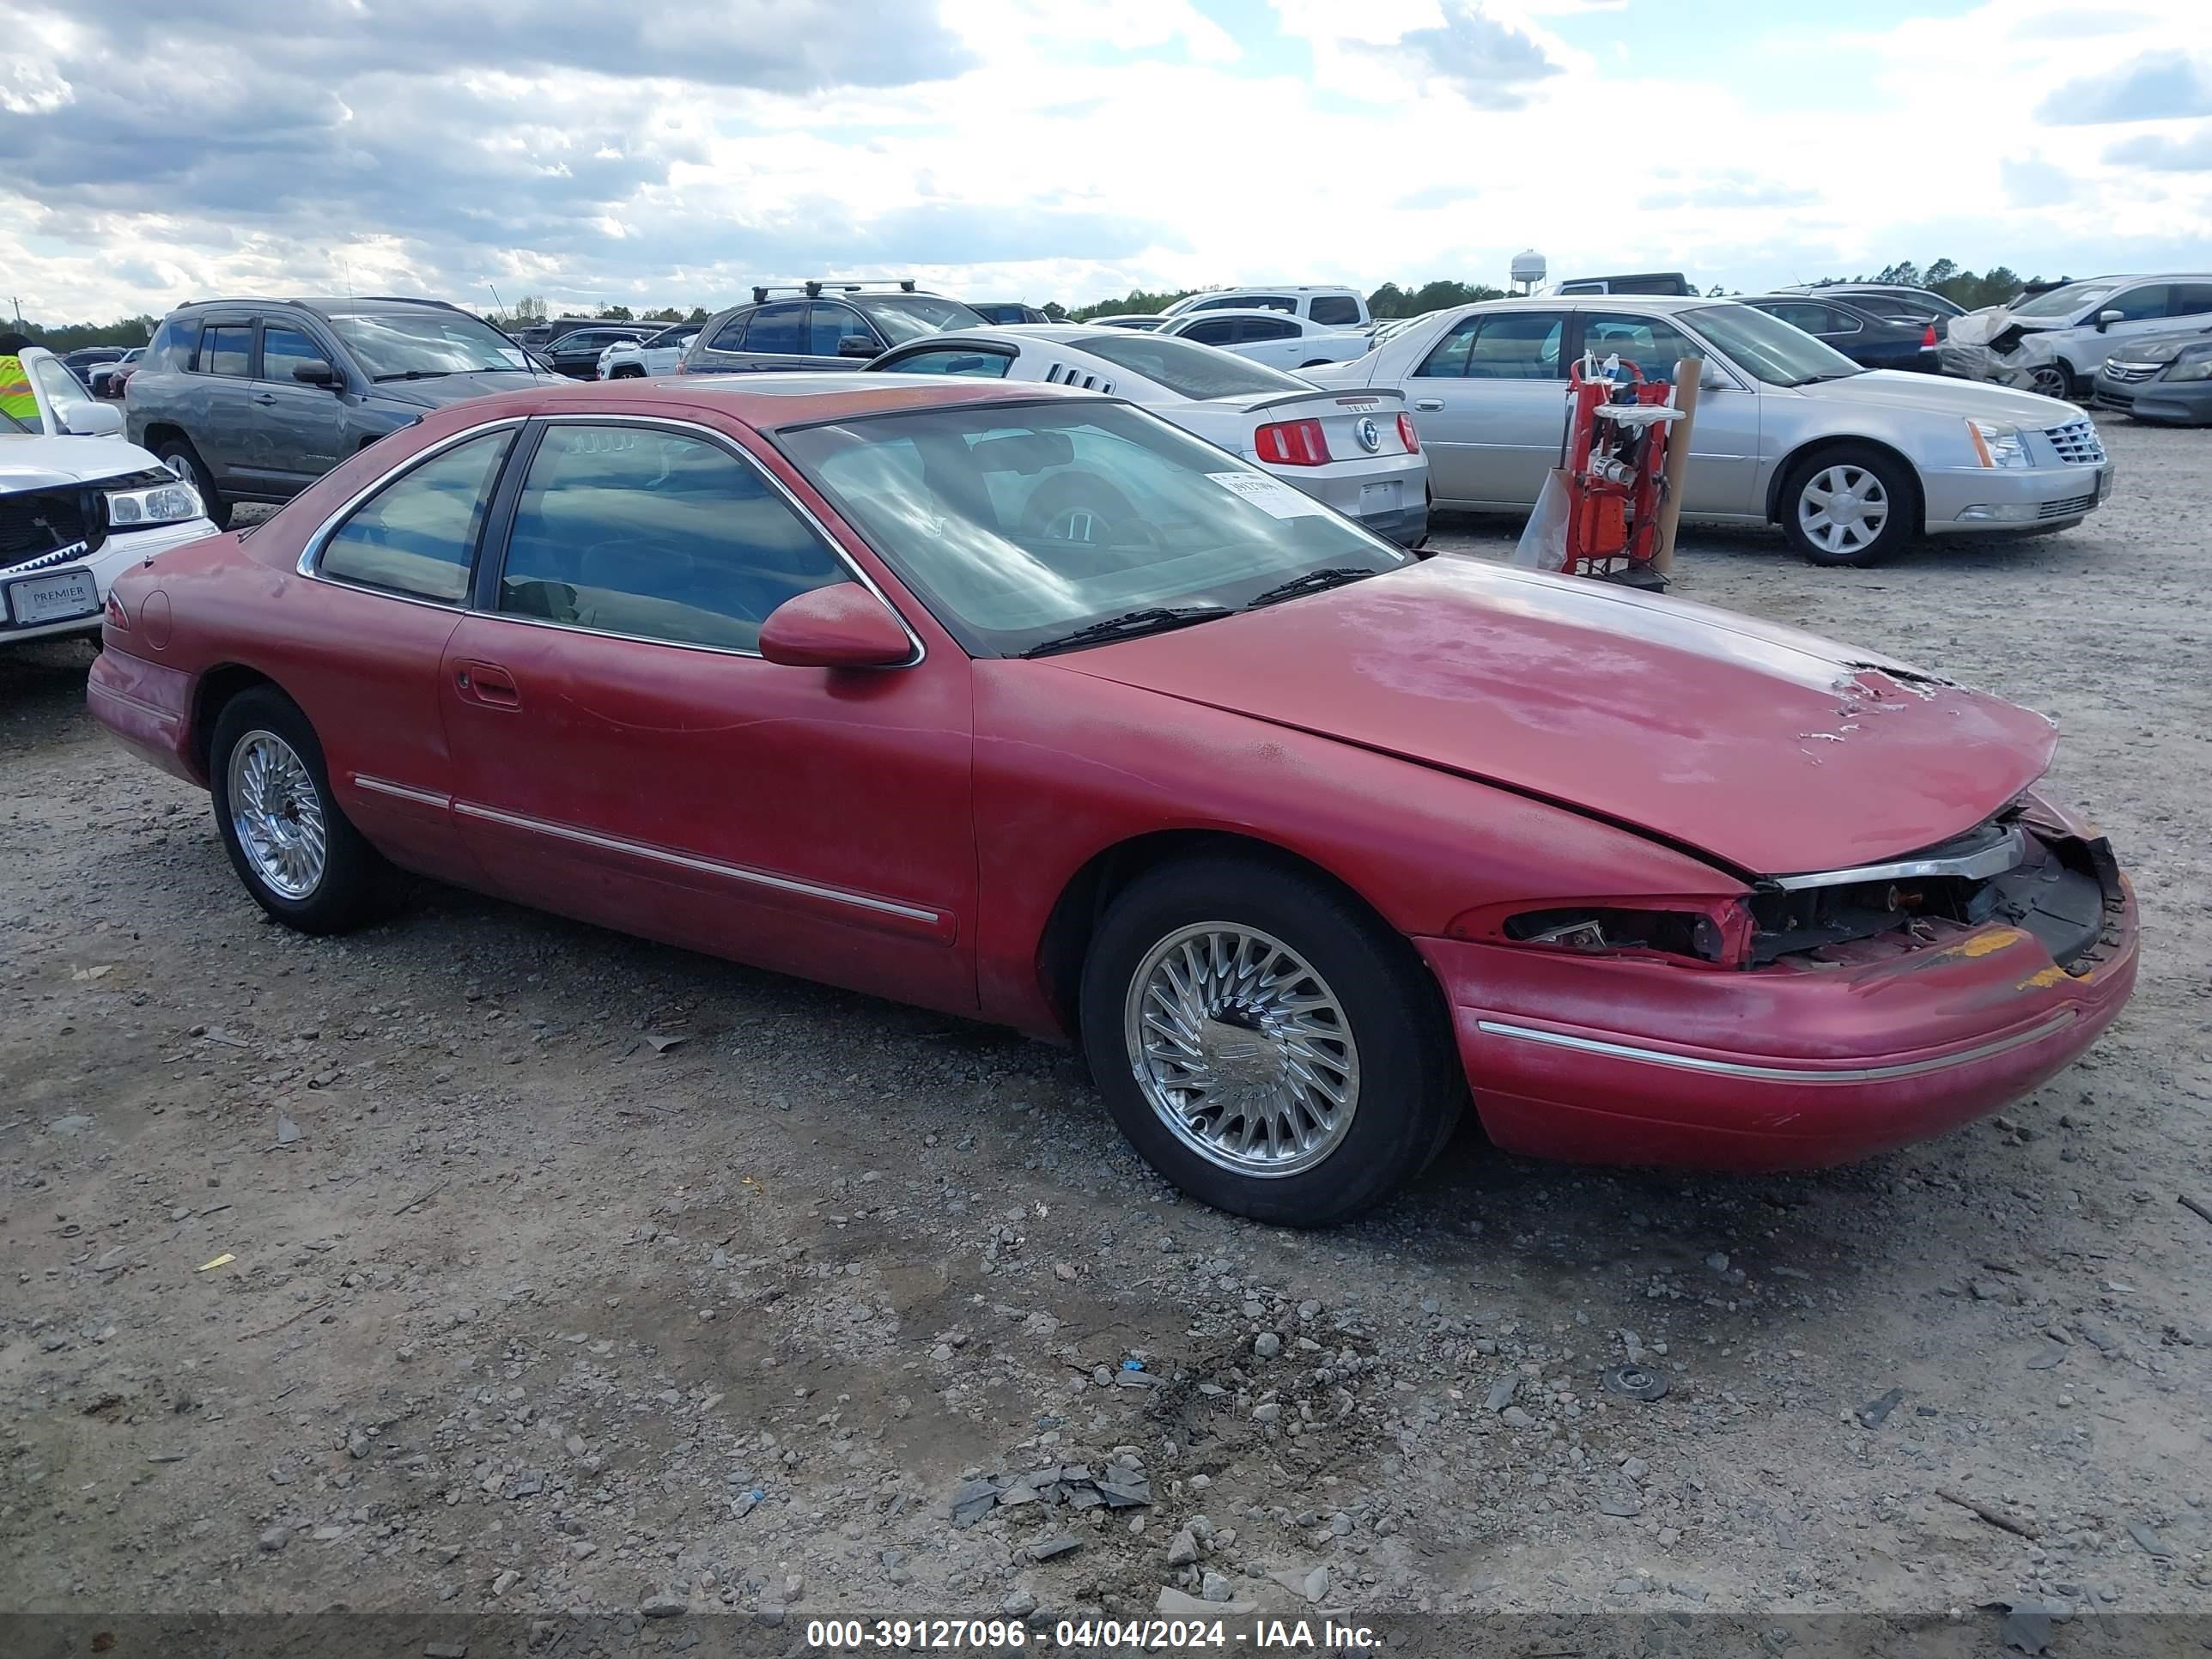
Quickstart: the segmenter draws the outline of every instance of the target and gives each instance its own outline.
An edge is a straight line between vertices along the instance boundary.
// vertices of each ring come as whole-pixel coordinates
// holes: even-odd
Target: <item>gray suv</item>
[[[233,300],[188,303],[166,318],[125,388],[125,419],[130,439],[187,471],[215,525],[227,526],[235,502],[283,502],[362,447],[439,406],[550,379],[514,341],[462,308],[433,300],[377,297],[357,299]]]
[[[732,372],[857,369],[890,347],[943,330],[988,326],[982,316],[958,301],[918,291],[911,279],[892,284],[808,283],[792,288],[755,287],[752,302],[726,309],[708,320],[687,349],[678,372],[710,374]]]

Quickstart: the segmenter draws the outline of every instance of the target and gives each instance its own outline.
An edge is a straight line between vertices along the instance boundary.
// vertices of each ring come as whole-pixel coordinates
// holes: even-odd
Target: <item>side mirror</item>
[[[1715,366],[1709,364],[1705,367],[1698,383],[1701,391],[1733,389],[1734,383]]]
[[[293,370],[293,379],[299,383],[312,386],[342,388],[342,384],[331,365],[319,362],[296,363]]]
[[[776,608],[762,624],[757,645],[764,659],[786,666],[831,669],[875,669],[903,666],[915,658],[915,642],[887,605],[860,583],[848,581],[799,593]]]
[[[838,356],[842,358],[872,359],[879,355],[879,349],[871,336],[854,334],[840,337]]]
[[[2101,311],[2098,316],[2095,325],[2099,332],[2106,331],[2112,323],[2126,320],[2125,313],[2122,310],[2108,308]]]
[[[76,409],[63,418],[62,423],[66,432],[73,435],[94,436],[115,435],[122,432],[124,425],[123,413],[111,404],[95,403]]]

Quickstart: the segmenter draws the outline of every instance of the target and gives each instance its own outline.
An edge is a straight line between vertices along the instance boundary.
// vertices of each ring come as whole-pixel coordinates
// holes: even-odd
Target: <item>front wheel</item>
[[[1793,548],[1815,565],[1863,567],[1877,563],[1899,550],[1912,536],[1917,493],[1910,470],[1887,454],[1869,447],[1831,450],[1799,465],[1782,489],[1782,526]]]
[[[156,453],[173,472],[180,471],[201,499],[204,515],[218,530],[229,528],[234,505],[218,492],[210,472],[190,442],[179,438],[165,441]]]
[[[2031,390],[2039,394],[2063,401],[2077,401],[2081,395],[2081,389],[2075,378],[2063,363],[2053,362],[2038,367],[2031,374]]]
[[[1137,879],[1109,908],[1086,958],[1081,997],[1082,1037],[1095,1079],[1116,1121],[1152,1167],[1194,1198],[1226,1211],[1277,1224],[1317,1227],[1346,1219],[1384,1198],[1424,1166],[1448,1139],[1465,1098],[1465,1082],[1436,993],[1405,942],[1349,896],[1307,873],[1255,861],[1212,856],[1162,866]]]
[[[384,862],[346,817],[332,797],[320,744],[302,711],[272,687],[243,692],[225,706],[216,721],[210,748],[210,784],[218,828],[230,860],[248,891],[271,917],[306,933],[324,934],[344,932],[366,920],[379,906],[387,871]]]

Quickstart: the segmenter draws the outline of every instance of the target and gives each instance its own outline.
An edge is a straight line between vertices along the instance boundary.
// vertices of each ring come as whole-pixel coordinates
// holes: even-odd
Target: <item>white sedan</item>
[[[603,380],[672,374],[686,348],[703,327],[703,324],[676,324],[642,341],[617,341],[605,347],[598,360],[597,378]]]
[[[35,408],[18,417],[0,408],[0,647],[56,636],[97,632],[112,579],[128,565],[176,545],[216,533],[191,485],[173,475],[154,454],[121,438],[122,414],[112,404],[96,403],[52,352],[27,347],[20,352],[21,379],[29,388]],[[16,383],[15,360],[0,356],[0,383]]]
[[[1372,348],[1364,332],[1332,328],[1274,310],[1221,308],[1166,317],[1156,331],[1161,337],[1180,338],[1226,350],[1277,368],[1292,370],[1357,359]]]
[[[865,366],[868,371],[1029,380],[1083,388],[1125,398],[1265,470],[1373,532],[1407,547],[1419,547],[1428,536],[1428,463],[1400,391],[1324,392],[1291,375],[1184,338],[1091,325],[1049,325],[951,331],[931,335],[888,351]],[[1284,517],[1310,511],[1286,492],[1266,510]]]

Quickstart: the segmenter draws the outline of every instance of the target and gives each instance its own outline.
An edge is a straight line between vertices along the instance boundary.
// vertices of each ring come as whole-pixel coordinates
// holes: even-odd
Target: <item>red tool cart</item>
[[[1663,512],[1671,489],[1668,459],[1671,436],[1691,411],[1676,405],[1673,384],[1647,380],[1636,364],[1614,356],[1601,363],[1587,353],[1571,370],[1562,459],[1531,522],[1530,536],[1540,544],[1532,554],[1526,537],[1522,560],[1543,568],[1661,590],[1667,585],[1672,515]],[[1678,480],[1685,456],[1678,458],[1672,477]]]

